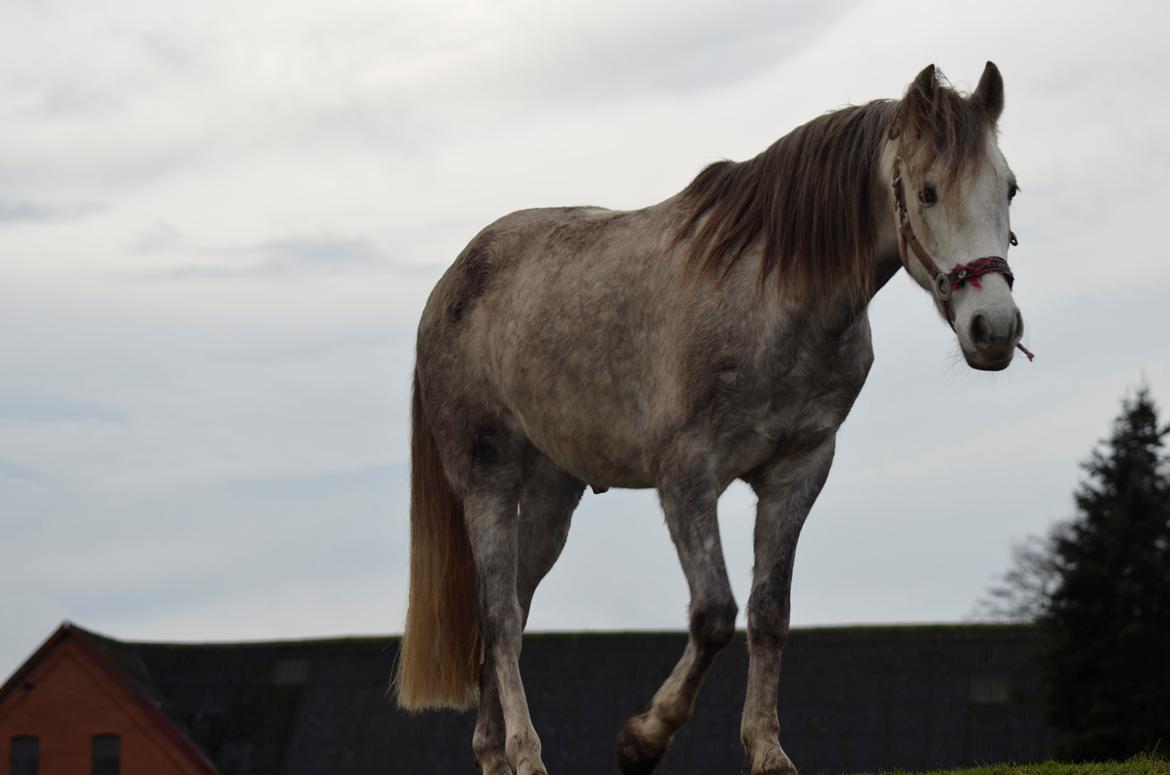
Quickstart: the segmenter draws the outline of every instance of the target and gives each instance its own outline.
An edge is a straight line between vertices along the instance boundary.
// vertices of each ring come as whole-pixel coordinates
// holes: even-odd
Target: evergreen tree
[[[1163,441],[1170,428],[1159,426],[1157,408],[1144,388],[1124,403],[1111,435],[1084,464],[1087,476],[1076,495],[1077,516],[1054,534],[1049,545],[1056,579],[1038,619],[1052,634],[1052,648],[1046,661],[1049,681],[1049,709],[1053,722],[1068,736],[1062,755],[1073,760],[1120,758],[1159,747],[1164,753],[1170,745],[1170,467]]]

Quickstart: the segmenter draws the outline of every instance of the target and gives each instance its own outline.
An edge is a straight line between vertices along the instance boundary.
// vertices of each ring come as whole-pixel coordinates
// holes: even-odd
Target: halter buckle
[[[951,279],[947,273],[939,272],[934,279],[934,294],[939,301],[945,303],[952,297],[952,284]]]

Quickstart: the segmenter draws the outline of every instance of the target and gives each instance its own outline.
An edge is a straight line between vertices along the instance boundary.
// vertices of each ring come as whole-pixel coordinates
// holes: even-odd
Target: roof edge
[[[231,640],[122,640],[86,630],[74,624],[74,629],[100,641],[104,639],[123,647],[225,648],[260,648],[337,645],[344,644],[393,643],[401,640],[402,634],[389,634],[342,635],[301,638],[286,638]],[[868,623],[799,626],[790,628],[791,634],[816,634],[909,633],[919,631],[956,632],[1022,631],[1035,629],[1039,626],[1030,622],[974,622],[924,622]],[[525,637],[580,637],[584,638],[607,637],[686,636],[687,630],[677,629],[552,630],[532,630],[524,632]],[[736,629],[737,636],[745,634],[745,629]]]
[[[62,640],[68,635],[73,626],[69,620],[64,620],[57,628],[16,670],[0,687],[0,703],[2,703],[22,681],[25,676]]]
[[[105,675],[137,702],[138,706],[162,734],[181,751],[195,765],[207,775],[220,775],[220,771],[202,749],[181,732],[165,714],[142,694],[98,643],[97,638],[122,646],[130,645],[116,639],[90,632],[65,620],[17,670],[0,688],[0,702],[4,701],[34,668],[65,639],[71,638]]]

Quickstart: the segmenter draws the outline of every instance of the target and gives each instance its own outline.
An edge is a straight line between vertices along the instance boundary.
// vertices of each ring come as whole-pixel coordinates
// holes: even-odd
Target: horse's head
[[[915,280],[933,295],[940,311],[954,329],[967,364],[983,370],[1001,370],[1010,363],[1023,332],[1023,320],[1011,294],[1012,276],[1006,262],[1008,247],[1016,241],[1010,227],[1009,205],[1017,189],[1015,178],[997,145],[996,125],[1004,104],[1003,79],[994,63],[988,62],[976,90],[965,98],[942,82],[933,64],[922,71],[907,90],[891,129],[891,180],[895,218],[902,261]]]

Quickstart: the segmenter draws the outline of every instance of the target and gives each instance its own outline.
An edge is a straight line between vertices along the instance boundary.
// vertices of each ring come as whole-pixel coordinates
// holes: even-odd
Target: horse
[[[394,681],[399,705],[408,710],[479,705],[471,749],[485,775],[547,775],[517,662],[534,590],[558,558],[584,488],[656,488],[690,591],[688,639],[683,655],[643,712],[626,721],[617,738],[616,759],[624,775],[652,772],[689,715],[713,658],[734,638],[738,609],[729,585],[716,517],[717,498],[737,478],[758,495],[754,535],[754,570],[747,610],[749,669],[740,730],[752,775],[796,774],[780,743],[777,709],[781,657],[789,631],[791,577],[798,535],[833,461],[836,434],[864,383],[873,360],[867,303],[902,268],[929,293],[971,368],[996,371],[1010,365],[1024,326],[1011,292],[1009,205],[1018,185],[996,141],[1005,92],[999,68],[988,62],[973,93],[959,93],[932,65],[920,71],[900,100],[880,100],[824,114],[790,132],[750,161],[712,163],[676,196],[636,211],[578,207],[522,210],[505,216],[476,234],[435,286],[420,317],[412,391],[409,605]]]

